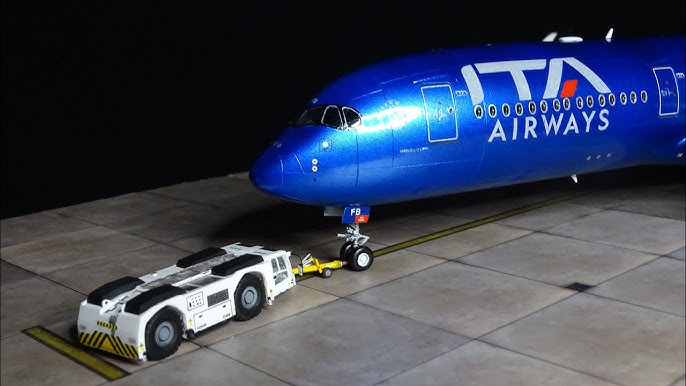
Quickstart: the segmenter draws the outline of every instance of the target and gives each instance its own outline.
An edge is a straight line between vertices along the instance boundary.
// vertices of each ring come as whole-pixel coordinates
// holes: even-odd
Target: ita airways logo
[[[612,92],[604,81],[590,68],[574,57],[567,57],[563,58],[520,60],[477,63],[463,66],[461,72],[467,85],[474,107],[484,102],[484,92],[481,79],[489,74],[509,73],[512,78],[520,101],[528,101],[533,99],[527,76],[529,71],[543,71],[547,69],[547,76],[546,85],[542,99],[547,99],[573,97],[576,93],[578,81],[582,78],[595,88],[598,93],[604,94]],[[565,66],[573,68],[579,75],[579,79],[562,80],[562,73]]]
[[[569,80],[565,81],[562,87],[562,90],[560,94],[560,98],[569,98],[574,96],[576,92],[578,81],[577,79],[572,79],[574,80]]]

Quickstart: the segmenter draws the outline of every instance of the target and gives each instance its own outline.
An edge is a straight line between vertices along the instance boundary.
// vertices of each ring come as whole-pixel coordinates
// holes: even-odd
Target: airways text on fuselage
[[[511,76],[518,98],[516,106],[516,116],[502,121],[497,117],[487,142],[525,139],[536,139],[541,134],[546,136],[590,133],[593,129],[604,132],[609,126],[609,109],[580,111],[580,115],[568,110],[571,104],[569,99],[575,96],[579,79],[568,79],[563,82],[563,69],[565,65],[569,66],[601,95],[611,93],[610,88],[592,69],[574,57],[564,57],[564,58],[517,60],[477,63],[463,66],[461,70],[475,109],[482,109],[481,105],[486,101],[481,78],[489,75],[506,73]],[[528,108],[531,115],[536,111],[537,105],[532,99],[532,91],[525,72],[546,70],[546,66],[548,71],[545,85],[540,104],[541,115],[521,117],[523,110],[521,102],[528,102]],[[495,118],[499,107],[490,104],[487,110],[490,117]],[[548,104],[547,100],[551,100],[555,113],[546,115]],[[503,106],[504,117],[509,117],[510,106]],[[577,104],[577,108],[582,108],[584,102],[582,98]],[[561,99],[565,111],[561,111],[561,103]],[[536,131],[540,124],[544,128]],[[482,115],[477,112],[477,118]]]

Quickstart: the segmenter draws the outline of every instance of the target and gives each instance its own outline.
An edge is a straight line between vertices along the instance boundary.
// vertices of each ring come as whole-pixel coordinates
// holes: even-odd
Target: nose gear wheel
[[[359,223],[347,224],[347,229],[345,234],[338,234],[338,238],[343,238],[347,241],[342,246],[340,250],[340,259],[348,262],[347,267],[354,271],[364,271],[371,267],[374,258],[372,250],[368,247],[362,245],[369,240],[369,237],[361,234],[359,230]]]

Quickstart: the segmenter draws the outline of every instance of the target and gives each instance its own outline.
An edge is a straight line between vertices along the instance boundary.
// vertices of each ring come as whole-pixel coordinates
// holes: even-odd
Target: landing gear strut
[[[347,224],[347,229],[345,234],[338,234],[338,237],[346,240],[340,250],[340,259],[348,262],[348,267],[354,271],[364,271],[371,267],[374,258],[372,250],[369,247],[362,245],[368,241],[369,237],[361,234],[359,231],[360,227],[358,223]]]

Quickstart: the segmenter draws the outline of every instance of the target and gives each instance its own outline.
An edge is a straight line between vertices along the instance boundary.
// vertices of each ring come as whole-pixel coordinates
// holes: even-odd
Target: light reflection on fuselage
[[[363,116],[363,124],[357,128],[358,133],[369,133],[388,129],[401,128],[422,116],[422,112],[420,108],[416,106],[406,106],[404,107],[394,107],[382,110],[376,113]]]

